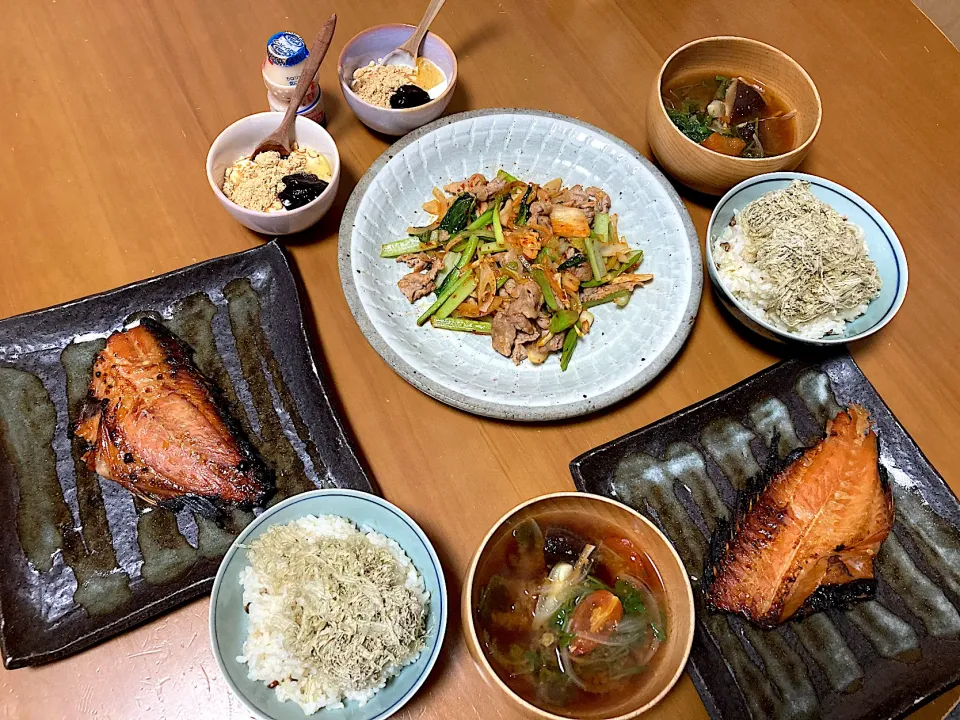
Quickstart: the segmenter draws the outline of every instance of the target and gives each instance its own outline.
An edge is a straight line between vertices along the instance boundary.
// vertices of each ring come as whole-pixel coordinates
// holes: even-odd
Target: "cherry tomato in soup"
[[[646,575],[641,554],[632,541],[624,537],[608,536],[603,541],[602,546],[611,551],[602,555],[616,579],[627,576],[644,580]]]
[[[617,623],[623,618],[623,608],[619,599],[613,594],[605,590],[597,590],[584,597],[576,607],[569,626],[569,632],[573,633],[574,637],[569,646],[571,655],[580,656],[590,652],[600,644],[595,639],[582,637],[582,632],[607,637],[613,633]]]

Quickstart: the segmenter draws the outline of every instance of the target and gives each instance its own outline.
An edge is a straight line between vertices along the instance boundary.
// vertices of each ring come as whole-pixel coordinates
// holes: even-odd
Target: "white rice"
[[[270,593],[252,566],[248,566],[240,572],[240,581],[243,588],[243,603],[248,609],[249,633],[243,647],[243,654],[237,657],[237,661],[248,665],[248,678],[267,683],[279,682],[274,689],[280,702],[291,700],[299,704],[305,714],[310,715],[324,708],[342,708],[345,701],[355,701],[362,707],[382,688],[407,665],[416,661],[421,652],[412,655],[403,665],[387,667],[378,683],[358,691],[345,691],[341,688],[325,688],[324,692],[307,693],[303,684],[291,679],[304,677],[312,671],[284,649],[284,635],[275,630],[276,624],[271,620],[279,615],[284,604],[284,595]],[[305,537],[327,537],[345,539],[349,536],[362,533],[371,544],[386,547],[406,573],[405,586],[419,598],[425,613],[431,596],[424,586],[423,579],[410,559],[395,541],[366,527],[359,528],[351,521],[342,517],[331,515],[317,517],[310,515],[291,522],[301,528]]]
[[[753,314],[774,327],[805,339],[816,340],[828,335],[841,336],[845,333],[846,324],[864,314],[868,307],[868,303],[840,312],[832,311],[807,322],[800,323],[795,326],[788,326],[776,312],[768,311],[776,295],[775,289],[753,262],[744,257],[746,242],[740,223],[727,227],[719,237],[715,238],[712,249],[713,259],[718,275],[726,289]]]

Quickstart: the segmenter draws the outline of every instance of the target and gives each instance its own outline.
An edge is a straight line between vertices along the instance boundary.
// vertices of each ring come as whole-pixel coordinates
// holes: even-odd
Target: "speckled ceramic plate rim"
[[[385,720],[403,708],[421,688],[431,673],[439,657],[446,634],[449,606],[445,575],[434,546],[424,530],[403,510],[381,497],[367,492],[343,488],[324,488],[294,495],[268,509],[246,526],[233,542],[222,560],[212,586],[208,614],[208,632],[211,649],[221,674],[231,691],[254,716],[263,720],[273,720],[251,703],[234,683],[226,667],[216,639],[216,622],[215,618],[218,595],[228,566],[233,560],[240,547],[253,532],[264,524],[270,524],[271,518],[292,504],[315,498],[320,499],[328,495],[346,495],[368,501],[393,513],[409,526],[420,539],[428,553],[438,579],[440,616],[438,623],[436,640],[427,663],[412,687],[386,711],[371,717],[371,720]],[[318,715],[322,715],[322,710],[310,716]],[[358,526],[363,524],[354,520]]]
[[[715,206],[707,227],[705,249],[707,270],[714,286],[723,296],[752,321],[783,341],[820,347],[826,347],[858,341],[879,331],[891,321],[903,304],[907,291],[909,276],[906,255],[898,236],[890,224],[875,207],[851,189],[821,176],[791,171],[780,171],[754,176],[739,183],[722,196]],[[878,323],[866,330],[851,336],[824,337],[816,339],[804,338],[776,327],[757,315],[730,292],[720,279],[713,261],[712,250],[715,223],[720,212],[729,204],[737,205],[735,198],[744,189],[769,180],[802,180],[833,191],[849,200],[857,206],[876,223],[878,229],[890,246],[897,263],[898,278],[898,290],[892,304]],[[751,330],[755,329],[744,323]]]
[[[345,207],[339,231],[339,269],[342,287],[351,311],[366,339],[387,363],[402,377],[418,389],[435,399],[468,412],[494,418],[522,421],[549,421],[579,416],[599,410],[632,395],[655,378],[677,354],[688,337],[697,314],[702,292],[703,264],[698,235],[690,216],[673,186],[649,160],[628,143],[595,126],[572,117],[544,111],[516,108],[469,111],[441,118],[408,134],[389,147],[370,167],[357,184]],[[691,257],[696,259],[691,278],[691,290],[687,306],[673,336],[657,356],[650,358],[643,368],[632,374],[620,385],[590,398],[548,407],[531,408],[481,400],[458,392],[426,377],[397,354],[376,329],[364,308],[353,278],[351,250],[353,230],[360,203],[372,181],[403,148],[441,127],[473,118],[491,115],[526,115],[557,120],[587,129],[623,149],[638,161],[663,188],[677,212],[690,245]]]

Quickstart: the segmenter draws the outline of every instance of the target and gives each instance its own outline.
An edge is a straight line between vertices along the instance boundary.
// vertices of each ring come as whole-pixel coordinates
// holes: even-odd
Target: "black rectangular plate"
[[[649,516],[674,543],[693,581],[698,617],[689,671],[711,717],[733,720],[779,718],[881,719],[902,717],[960,680],[960,503],[849,356],[845,353],[817,360],[791,359],[761,372],[711,398],[579,456],[570,465],[578,489],[618,499]],[[867,407],[879,433],[882,462],[891,470],[896,510],[895,530],[884,544],[877,561],[879,585],[877,598],[848,610],[832,610],[765,632],[739,618],[705,610],[699,583],[710,537],[718,518],[728,518],[738,490],[768,456],[773,436],[778,435],[781,456],[797,446],[813,444],[822,436],[827,420],[850,402]]]
[[[7,669],[58,660],[139,624],[209,590],[225,550],[253,514],[233,511],[221,527],[190,512],[151,508],[117,485],[92,474],[79,459],[80,444],[70,433],[91,377],[93,359],[109,335],[140,315],[151,314],[168,326],[192,348],[197,366],[223,390],[230,409],[275,474],[279,491],[272,501],[313,488],[338,487],[374,492],[331,402],[331,394],[311,355],[292,270],[281,248],[275,243],[202,263],[98,295],[0,321],[0,643]]]

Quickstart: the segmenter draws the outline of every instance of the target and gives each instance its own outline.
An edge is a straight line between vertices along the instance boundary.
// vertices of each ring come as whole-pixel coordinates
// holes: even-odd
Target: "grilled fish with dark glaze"
[[[184,345],[158,322],[145,317],[137,327],[112,334],[95,360],[93,377],[87,402],[75,432],[90,445],[83,457],[90,470],[121,485],[151,503],[174,507],[188,506],[207,515],[217,515],[217,506],[228,505],[247,507],[263,503],[273,490],[273,483],[258,456],[223,408],[215,388],[194,366]]]
[[[793,452],[786,463],[737,514],[729,539],[717,539],[705,581],[707,606],[740,614],[762,627],[773,627],[794,616],[804,616],[823,609],[873,597],[876,585],[872,563],[893,525],[892,496],[885,470],[879,463],[877,438],[865,408],[853,405],[828,423],[826,437],[814,447]]]

